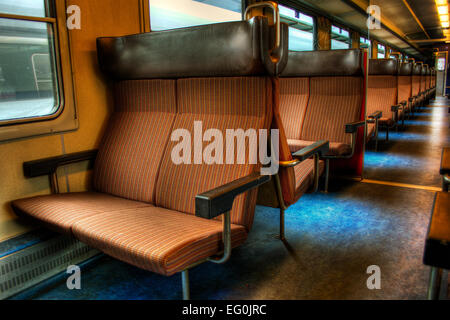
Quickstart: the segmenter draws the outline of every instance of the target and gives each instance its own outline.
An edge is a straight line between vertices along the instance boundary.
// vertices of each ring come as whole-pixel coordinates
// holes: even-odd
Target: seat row
[[[278,22],[277,15],[261,16],[261,10],[249,10],[248,20],[127,36],[97,39],[97,47],[100,67],[111,85],[114,97],[114,109],[98,151],[84,152],[24,163],[24,173],[27,178],[49,175],[53,194],[12,201],[12,207],[17,215],[62,233],[68,234],[109,255],[143,269],[170,276],[181,272],[184,298],[189,298],[189,270],[204,262],[223,263],[229,259],[232,249],[244,243],[251,229],[257,203],[280,208],[280,237],[284,240],[284,210],[299,199],[307,190],[318,190],[320,176],[325,173],[328,185],[328,171],[361,173],[363,164],[367,56],[365,50],[345,50],[301,53],[288,52],[288,25]],[[58,193],[58,168],[71,163],[95,158],[92,191],[77,193]]]
[[[412,116],[417,109],[425,105],[435,93],[435,82],[436,74],[434,69],[430,69],[427,65],[420,62],[415,63],[413,58],[403,62],[396,59],[369,59],[369,66],[368,94],[367,109],[367,126],[366,137],[367,141],[374,138],[376,150],[378,145],[378,134],[380,129],[386,130],[386,141],[389,141],[389,131],[404,125],[405,118]]]

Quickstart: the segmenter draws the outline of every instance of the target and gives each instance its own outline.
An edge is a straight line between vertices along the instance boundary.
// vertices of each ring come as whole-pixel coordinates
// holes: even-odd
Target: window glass
[[[360,48],[365,49],[370,49],[371,45],[370,40],[366,39],[368,38],[360,37]]]
[[[332,26],[331,31],[331,48],[332,50],[339,49],[349,49],[351,44],[351,42],[350,35],[348,31],[338,27],[334,26]]]
[[[58,109],[59,104],[52,25],[46,22],[30,21],[0,18],[0,121],[43,116],[54,114]]]
[[[310,51],[314,50],[314,21],[313,17],[307,15],[293,9],[280,5],[279,5],[281,21],[287,23],[289,26],[289,50],[298,51]]]
[[[30,16],[41,17],[45,17],[46,15],[45,2],[37,0],[0,0],[0,12],[6,14],[10,14]]]
[[[150,0],[150,16],[151,30],[156,31],[200,25],[223,22],[234,21],[238,21],[242,20],[242,13],[241,0],[226,0],[228,1],[219,0]]]
[[[384,45],[380,44],[378,44],[378,59],[382,59],[385,58],[386,54],[386,49]]]

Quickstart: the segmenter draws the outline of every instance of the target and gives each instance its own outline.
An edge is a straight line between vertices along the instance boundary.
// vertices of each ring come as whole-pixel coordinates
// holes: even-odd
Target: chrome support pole
[[[440,269],[435,267],[432,267],[430,273],[430,277],[428,290],[427,297],[428,300],[438,300],[439,298],[440,284],[441,280]]]
[[[280,179],[278,174],[276,174],[275,177],[275,187],[280,209],[280,230],[279,239],[283,241],[285,240],[285,211],[287,207],[286,206],[284,202],[284,201],[281,188],[281,184]]]
[[[319,188],[319,184],[320,168],[319,156],[318,154],[314,154],[314,192],[317,192]]]
[[[327,193],[328,193],[329,179],[329,171],[330,163],[330,159],[326,159],[325,162],[325,183],[324,192]]]
[[[182,286],[183,296],[183,300],[190,300],[190,295],[189,276],[189,272],[188,270],[184,270],[181,274],[182,278]]]
[[[378,119],[375,119],[375,151],[378,151],[378,136],[379,132],[378,123]]]
[[[226,212],[223,216],[223,231],[222,235],[224,250],[222,257],[218,258],[208,258],[208,261],[218,264],[222,264],[228,261],[231,255],[232,248],[231,241],[231,221],[230,212]]]

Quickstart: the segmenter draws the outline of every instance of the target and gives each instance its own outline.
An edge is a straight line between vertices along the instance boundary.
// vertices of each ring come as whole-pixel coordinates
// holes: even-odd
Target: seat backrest
[[[100,147],[94,170],[94,188],[99,191],[111,194],[128,199],[154,203],[155,184],[161,160],[170,135],[176,112],[176,85],[175,80],[134,80],[130,81],[120,81],[114,85],[115,108],[111,117]]]
[[[420,93],[422,93],[426,90],[425,85],[426,87],[426,66],[422,63],[420,63],[421,65],[420,83]]]
[[[400,64],[398,78],[398,96],[397,103],[400,103],[404,101],[408,102],[409,98],[412,97],[412,76],[413,66],[412,62],[404,62]]]
[[[398,82],[397,78],[398,72],[398,61],[391,59],[369,59],[369,72],[368,87],[367,114],[369,115],[377,111],[381,111],[383,113],[383,117],[391,118],[392,114],[391,107],[397,104],[398,90]]]
[[[287,78],[280,78],[280,114],[286,135],[287,139],[294,139],[298,140],[301,139],[302,129],[309,99],[310,83],[310,79],[307,77],[289,77]]]
[[[259,154],[259,143],[256,150],[250,148],[250,139],[245,139],[242,145],[232,137],[227,139],[228,130],[240,130],[258,135],[260,129],[270,129],[274,97],[273,78],[287,64],[288,26],[281,24],[281,46],[278,52],[278,59],[269,56],[271,38],[267,18],[255,17],[250,20],[194,27],[115,38],[99,38],[98,49],[102,70],[111,77],[119,80],[119,101],[132,109],[141,104],[154,106],[158,113],[134,116],[131,120],[120,114],[111,125],[96,164],[97,188],[101,191],[128,198],[146,201],[165,208],[193,215],[195,211],[195,196],[250,174],[260,168],[260,161],[252,162],[249,153]],[[252,224],[257,192],[253,190],[238,197],[234,203],[230,222],[250,228]],[[123,187],[123,180],[133,186],[142,184],[136,195]],[[235,148],[230,151],[234,157],[233,163],[227,163],[227,147],[234,144]],[[235,156],[243,147],[245,155],[244,163],[239,164]],[[116,168],[111,170],[109,158],[120,159]],[[111,182],[118,186],[113,190],[107,189]],[[137,172],[136,176],[130,175],[130,166]],[[177,149],[181,142],[185,142],[183,149]],[[213,141],[218,148],[211,152]],[[116,131],[112,138],[108,138],[111,131]]]
[[[280,128],[280,152],[280,160],[290,160],[290,151],[282,134],[285,130],[287,138],[313,141],[324,140],[350,143],[350,138],[345,135],[345,124],[361,120],[361,114],[365,113],[364,106],[365,88],[364,59],[365,55],[363,50],[350,50],[317,51],[309,52],[289,52],[289,59],[286,67],[280,77],[280,92],[279,117],[274,113],[274,127]],[[280,177],[284,201],[288,206],[297,200],[295,192],[295,178],[293,168],[281,168]]]
[[[365,83],[363,51],[358,49],[338,50],[290,53],[288,64],[281,76],[286,77],[310,77],[308,102],[300,139],[311,141],[325,140],[350,144],[351,136],[345,133],[345,124],[361,120],[361,116],[364,112]]]
[[[420,92],[421,73],[422,68],[421,64],[415,63],[413,68],[412,81],[412,95],[414,96],[418,96],[421,91]]]

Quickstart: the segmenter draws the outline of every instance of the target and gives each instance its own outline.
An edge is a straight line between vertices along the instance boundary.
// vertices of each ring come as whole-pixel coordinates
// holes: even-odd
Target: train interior
[[[0,0],[0,299],[11,300],[444,300],[450,299],[450,202],[448,194],[450,163],[449,5],[446,0],[283,0],[277,1],[225,0]]]

